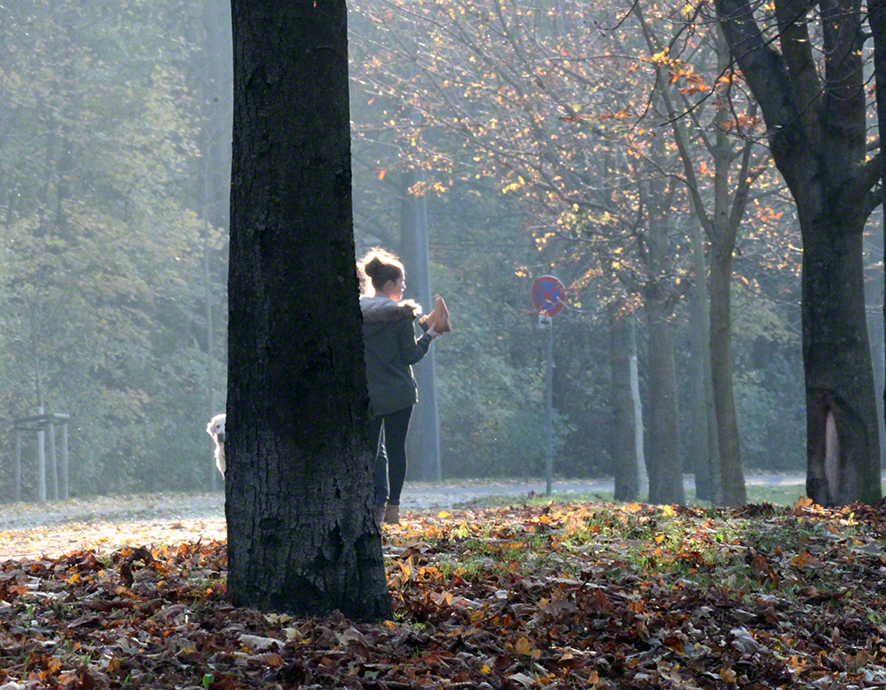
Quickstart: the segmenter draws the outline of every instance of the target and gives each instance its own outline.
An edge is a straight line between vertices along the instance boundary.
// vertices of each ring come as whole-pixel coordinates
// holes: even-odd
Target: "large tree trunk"
[[[679,426],[672,318],[672,307],[666,302],[646,299],[649,337],[648,349],[649,411],[649,446],[646,454],[649,480],[649,502],[655,504],[685,504],[685,495],[679,446]]]
[[[267,0],[260,2],[233,1],[235,91],[231,216],[228,420],[226,492],[230,594],[235,605],[307,615],[323,615],[337,609],[355,620],[376,620],[391,616],[378,528],[373,517],[372,459],[368,443],[368,405],[352,233],[346,11],[345,1]]]
[[[803,270],[803,349],[805,372],[807,412],[807,495],[820,505],[843,505],[857,500],[868,503],[876,502],[881,496],[878,428],[871,361],[867,337],[862,264],[862,223],[848,229],[845,216],[821,219],[822,225],[804,233]]]
[[[631,357],[634,350],[632,342],[633,331],[629,315],[621,302],[614,302],[609,308],[611,390],[614,424],[613,460],[614,474],[614,500],[619,501],[634,501],[638,499],[639,491],[639,482],[636,453],[634,405],[631,384]]]
[[[803,346],[807,410],[807,494],[818,503],[832,505],[856,501],[872,502],[880,499],[880,456],[872,372],[864,311],[861,239],[865,221],[873,205],[871,190],[880,175],[880,160],[866,161],[865,95],[861,45],[863,38],[859,0],[842,0],[820,7],[824,80],[819,73],[806,15],[809,4],[776,0],[781,52],[776,51],[759,29],[748,0],[716,0],[716,7],[727,41],[765,117],[773,157],[796,202],[803,240]]]

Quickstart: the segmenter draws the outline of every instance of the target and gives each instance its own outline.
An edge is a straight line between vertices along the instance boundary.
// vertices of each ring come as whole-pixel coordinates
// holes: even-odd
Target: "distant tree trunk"
[[[666,301],[646,299],[649,339],[648,349],[649,411],[649,443],[646,455],[649,480],[649,502],[655,504],[675,503],[685,504],[685,495],[679,446],[679,423],[672,319],[673,307]]]
[[[803,238],[802,287],[803,346],[807,412],[807,494],[822,505],[839,505],[855,501],[874,502],[881,497],[878,427],[864,306],[862,238],[866,218],[878,200],[871,193],[880,175],[880,159],[866,161],[866,133],[861,14],[859,0],[844,0],[821,7],[823,80],[819,76],[806,14],[809,4],[775,0],[781,52],[761,33],[748,0],[716,0],[717,12],[729,46],[765,117],[772,154],[795,199]]]
[[[710,337],[710,321],[707,264],[705,260],[702,232],[698,224],[693,224],[690,234],[696,280],[696,287],[692,300],[691,339],[693,354],[693,426],[696,436],[694,467],[695,471],[696,497],[703,500],[710,500],[716,506],[721,500],[720,466],[716,414],[713,397]]]
[[[737,156],[733,149],[733,137],[727,134],[727,128],[733,121],[734,115],[728,105],[728,93],[723,93],[716,114],[714,155],[715,163],[714,192],[714,210],[711,221],[710,274],[710,348],[711,380],[716,420],[719,463],[719,488],[715,491],[718,505],[733,506],[746,504],[747,498],[735,402],[732,354],[731,285],[733,256],[738,229],[746,206],[750,185],[749,168],[751,141],[744,143],[734,194],[731,194],[730,167]],[[729,50],[721,31],[717,31],[718,72],[723,73],[730,67]],[[752,105],[748,116],[756,116],[756,107]]]
[[[258,2],[233,1],[232,8],[235,66],[230,269],[229,373],[227,434],[226,513],[228,527],[229,591],[234,604],[307,616],[327,614],[337,609],[356,620],[377,620],[391,616],[378,528],[373,517],[372,457],[368,445],[368,404],[352,230],[346,13],[345,0],[265,0]]]
[[[710,318],[698,320],[700,326],[709,330],[708,352],[702,363],[704,376],[709,376],[710,394],[705,380],[705,395],[711,394],[713,405],[712,416],[716,429],[708,427],[707,439],[713,454],[706,457],[713,481],[709,493],[716,504],[735,505],[747,502],[742,468],[738,427],[734,399],[731,353],[731,296],[732,254],[738,227],[745,209],[750,183],[757,176],[749,174],[751,141],[745,142],[733,197],[730,202],[730,168],[735,159],[733,137],[726,134],[734,116],[728,92],[720,94],[715,120],[713,144],[708,136],[702,139],[714,161],[714,187],[713,210],[708,214],[697,180],[694,156],[689,144],[690,137],[686,131],[685,118],[676,111],[667,86],[669,80],[658,67],[659,99],[665,106],[683,166],[693,211],[708,234],[711,246],[710,273]],[[692,238],[699,290],[703,292],[708,276],[698,238]],[[633,8],[643,27],[650,54],[663,49],[645,19],[639,4]],[[725,39],[717,32],[718,71],[722,74],[729,68],[730,60]],[[755,115],[755,106],[751,106],[750,117]]]
[[[880,135],[880,145],[881,181],[886,179],[886,155],[884,155],[884,137],[882,133],[886,132],[886,0],[868,0],[868,20],[874,43],[874,57],[878,128]],[[883,299],[883,326],[886,330],[886,292],[880,295]],[[881,388],[883,404],[880,406],[886,416],[886,390]],[[886,378],[886,363],[881,358],[877,369],[885,372],[883,378]],[[881,332],[880,342],[886,344],[886,332]],[[882,287],[886,291],[886,279],[883,280]],[[883,213],[883,221],[886,225],[886,213]],[[886,235],[886,226],[880,236]],[[886,266],[886,253],[882,258]],[[880,422],[884,421],[881,417]]]
[[[640,200],[647,209],[644,258],[647,276],[642,291],[647,320],[648,338],[648,389],[649,405],[646,461],[649,485],[648,502],[660,504],[685,504],[685,495],[679,437],[679,420],[673,330],[672,322],[675,302],[675,297],[669,277],[673,271],[673,260],[669,240],[670,225],[669,216],[674,201],[675,185],[674,179],[656,178],[638,186]],[[659,138],[652,148],[663,156],[663,138]]]
[[[746,504],[747,496],[742,465],[734,395],[731,344],[732,325],[731,316],[731,284],[734,232],[731,241],[712,247],[710,266],[711,275],[710,342],[711,379],[717,424],[718,451],[720,463],[720,481],[718,505],[732,506]]]
[[[614,474],[614,497],[616,501],[636,501],[639,495],[639,482],[636,453],[634,407],[631,385],[631,358],[634,349],[631,342],[633,331],[630,317],[622,302],[613,302],[609,307],[611,389],[614,424],[613,460]]]

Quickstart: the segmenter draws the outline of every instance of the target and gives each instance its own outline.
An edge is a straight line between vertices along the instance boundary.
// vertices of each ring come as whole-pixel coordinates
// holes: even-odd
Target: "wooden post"
[[[62,444],[61,451],[62,473],[62,486],[63,500],[67,501],[69,497],[68,470],[68,443],[67,422],[62,422]]]
[[[48,425],[49,441],[50,475],[52,490],[53,500],[59,501],[59,482],[55,442],[55,432],[54,425],[51,420]]]
[[[45,503],[47,499],[46,482],[45,434],[43,427],[38,427],[37,436],[37,450],[38,472],[38,502]],[[39,407],[39,415],[43,415],[44,410],[42,406]]]
[[[15,493],[14,497],[16,502],[21,501],[21,430],[17,427],[15,430],[15,443],[14,466],[14,487]]]
[[[50,436],[49,443],[52,500],[59,500],[62,494],[66,500],[69,496],[68,483],[68,454],[67,421],[71,415],[63,413],[52,413],[44,414],[44,408],[40,405],[38,415],[19,418],[12,421],[15,434],[14,480],[15,501],[21,501],[21,470],[22,432],[30,433],[36,431],[37,439],[37,459],[38,471],[37,500],[42,503],[47,501],[47,477],[45,435],[48,428]],[[60,479],[55,440],[55,421],[62,423],[62,465]]]

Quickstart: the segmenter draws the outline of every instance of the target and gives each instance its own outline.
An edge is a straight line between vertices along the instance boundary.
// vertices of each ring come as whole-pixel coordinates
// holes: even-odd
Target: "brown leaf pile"
[[[376,625],[355,625],[339,616],[308,620],[233,608],[225,599],[225,543],[125,548],[109,554],[81,551],[55,559],[5,561],[0,567],[0,690],[27,688],[208,688],[332,688],[401,690],[407,688],[845,688],[886,687],[886,644],[884,622],[886,508],[882,505],[831,511],[801,503],[794,507],[750,506],[735,511],[592,504],[412,515],[403,526],[385,531],[385,549],[396,620]]]

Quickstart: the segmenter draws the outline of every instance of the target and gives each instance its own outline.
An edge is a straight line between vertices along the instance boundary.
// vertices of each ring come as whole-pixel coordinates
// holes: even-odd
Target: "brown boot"
[[[390,524],[399,524],[399,505],[392,505],[388,504],[384,510],[384,522]]]
[[[386,508],[384,506],[376,507],[376,521],[380,526],[384,520],[386,512]]]
[[[452,330],[449,319],[449,312],[444,300],[442,297],[437,297],[435,303],[434,315],[435,329],[438,333],[450,332]]]

